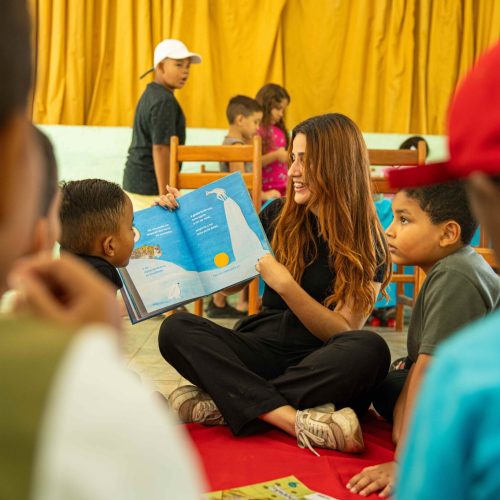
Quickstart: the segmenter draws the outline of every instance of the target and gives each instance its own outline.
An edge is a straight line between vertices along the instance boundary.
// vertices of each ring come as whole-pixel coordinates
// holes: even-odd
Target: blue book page
[[[171,212],[158,206],[134,212],[134,221],[135,243],[131,258],[126,268],[120,271],[130,299],[138,312],[139,317],[146,316],[161,309],[166,309],[206,294],[197,272],[196,267],[184,237],[182,228],[175,212]]]
[[[197,267],[200,279],[208,293],[214,292],[252,278],[258,274],[255,268],[258,258],[272,251],[242,177],[240,173],[234,173],[179,198],[178,216],[183,228],[185,238]]]

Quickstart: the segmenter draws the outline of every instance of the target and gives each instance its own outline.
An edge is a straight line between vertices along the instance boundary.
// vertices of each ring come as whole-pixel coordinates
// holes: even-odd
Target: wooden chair
[[[411,166],[424,165],[427,153],[426,149],[426,145],[424,141],[419,141],[417,150],[396,150],[372,149],[368,150],[370,165],[375,166],[384,166],[388,167],[403,166]],[[381,178],[372,178],[372,186],[374,193],[393,194],[399,190],[390,187],[387,179],[385,177]]]
[[[417,150],[394,150],[372,149],[368,150],[370,165],[391,167],[400,166],[413,166],[425,164],[426,154],[426,145],[424,141],[419,141]],[[404,274],[403,266],[396,266],[396,272],[392,274],[391,282],[396,283],[396,331],[402,331],[404,327],[404,305],[413,306],[414,300],[404,295],[404,285],[408,283],[414,285],[414,292],[413,297],[416,298],[426,276],[421,269],[415,266],[413,274]],[[372,178],[372,189],[375,194],[395,194],[398,190],[390,187],[386,178]]]
[[[480,239],[479,246],[473,247],[486,261],[496,272],[500,272],[500,264],[497,260],[494,252],[492,248],[489,236],[485,230],[481,227],[480,234]]]
[[[483,256],[487,263],[498,272],[500,269],[500,263],[496,259],[494,252],[492,248],[489,236],[485,230],[481,227],[480,236],[480,242],[478,247],[474,247],[479,254]]]
[[[252,172],[242,174],[245,183],[250,192],[256,211],[260,212],[261,202],[262,166],[261,140],[260,136],[255,136],[252,145],[221,145],[215,146],[179,145],[178,137],[172,136],[170,142],[170,172],[169,185],[178,189],[196,189],[216,180],[220,179],[229,174],[225,172],[208,172],[204,171],[193,173],[179,172],[179,162],[193,161],[238,162],[253,162]],[[258,279],[256,278],[249,283],[249,314],[254,314],[259,311]],[[203,299],[195,300],[195,314],[203,316]]]

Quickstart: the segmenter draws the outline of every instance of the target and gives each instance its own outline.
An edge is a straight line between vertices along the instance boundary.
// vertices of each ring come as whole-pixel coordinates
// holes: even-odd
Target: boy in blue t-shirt
[[[500,459],[500,310],[482,320],[469,326],[438,349],[432,366],[424,382],[401,458],[401,471],[396,492],[397,497],[403,499],[487,499],[500,498],[500,475],[497,470]],[[452,102],[448,118],[450,160],[444,164],[395,172],[391,178],[395,186],[402,186],[437,183],[459,178],[465,180],[471,205],[481,225],[491,237],[498,263],[500,259],[500,71],[500,43],[479,59],[460,86]],[[462,293],[458,288],[457,297]]]

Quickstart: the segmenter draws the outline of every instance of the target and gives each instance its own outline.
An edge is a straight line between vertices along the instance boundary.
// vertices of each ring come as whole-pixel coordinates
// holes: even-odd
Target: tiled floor
[[[129,367],[139,374],[143,380],[148,381],[156,389],[168,396],[176,387],[189,383],[179,375],[172,366],[168,365],[159,353],[157,341],[158,332],[163,318],[161,316],[132,326],[128,321],[124,320],[124,353]],[[406,333],[386,329],[378,332],[385,338],[389,345],[393,359],[406,355]],[[231,326],[233,322],[228,320],[218,320],[225,326]]]

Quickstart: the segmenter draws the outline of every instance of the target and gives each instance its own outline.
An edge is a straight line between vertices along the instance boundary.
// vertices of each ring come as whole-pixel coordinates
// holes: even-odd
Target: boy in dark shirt
[[[132,140],[129,150],[123,178],[123,188],[132,194],[135,209],[151,206],[154,196],[165,194],[165,188],[169,181],[169,168],[170,138],[175,135],[179,137],[179,143],[184,145],[186,132],[185,118],[182,110],[174,95],[174,90],[183,88],[189,76],[190,64],[201,64],[201,58],[198,54],[190,52],[180,40],[168,39],[157,44],[154,53],[154,67],[147,71],[141,78],[153,70],[156,78],[149,84],[138,102],[134,119]]]
[[[102,275],[114,284],[118,290],[123,286],[116,268],[127,266],[134,246],[133,215],[132,204],[128,196],[117,184],[98,179],[88,179],[84,180],[67,182],[62,185],[61,222],[61,235],[60,239],[61,249],[79,256]]]

